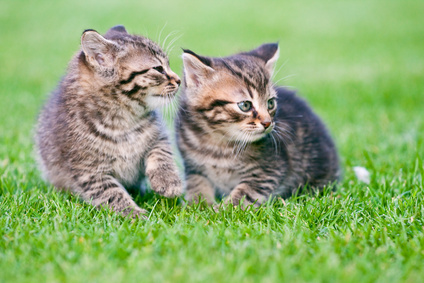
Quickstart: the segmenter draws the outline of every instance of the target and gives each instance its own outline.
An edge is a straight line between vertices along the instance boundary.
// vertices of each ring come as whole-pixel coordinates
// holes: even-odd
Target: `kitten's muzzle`
[[[169,72],[168,72],[167,76],[170,84],[176,84],[178,88],[181,84],[181,80],[177,74],[171,71]]]

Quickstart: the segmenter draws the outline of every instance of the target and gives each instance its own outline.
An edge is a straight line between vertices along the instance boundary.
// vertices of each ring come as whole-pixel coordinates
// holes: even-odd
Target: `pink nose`
[[[271,124],[271,122],[269,121],[261,121],[261,123],[264,127],[266,130]]]
[[[175,83],[179,86],[181,83],[181,81],[179,77],[177,76],[173,78],[172,78]]]

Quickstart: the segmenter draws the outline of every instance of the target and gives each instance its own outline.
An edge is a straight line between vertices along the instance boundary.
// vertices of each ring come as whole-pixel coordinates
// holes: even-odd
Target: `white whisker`
[[[292,75],[288,75],[282,78],[281,78],[275,82],[274,81],[274,85],[278,85],[279,82],[286,80],[297,75],[293,74],[290,74]]]
[[[279,67],[277,71],[274,71],[273,75],[272,76],[271,81],[275,79],[276,76],[286,64],[289,60],[290,59],[286,59],[286,61]]]
[[[277,144],[277,140],[275,138],[273,134],[274,134],[274,129],[272,132],[271,130],[270,137],[271,137],[273,142],[275,146],[275,154],[278,154],[279,150],[278,152],[279,145]]]
[[[179,32],[177,31],[173,31],[169,33],[165,38],[163,42],[163,45],[162,46],[166,53],[167,52],[168,54],[167,42],[170,37],[173,36]],[[169,48],[169,43],[168,46]]]
[[[182,37],[182,34],[178,36],[171,40],[166,49],[168,51],[166,51],[168,54],[171,53],[174,48],[173,44],[179,39]]]
[[[165,28],[167,24],[167,22],[166,22],[160,31],[159,34],[157,42],[158,42],[158,45],[163,47],[161,43],[161,37],[162,33]]]

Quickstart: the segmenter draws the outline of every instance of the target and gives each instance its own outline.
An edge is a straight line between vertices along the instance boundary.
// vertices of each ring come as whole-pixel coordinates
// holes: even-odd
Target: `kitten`
[[[184,84],[180,98],[181,108],[176,122],[177,140],[185,164],[186,182],[186,200],[191,201],[198,201],[199,197],[204,198],[209,203],[213,203],[216,195],[227,195],[226,202],[245,205],[254,203],[258,205],[266,201],[272,195],[288,197],[306,186],[318,189],[335,182],[339,179],[339,167],[338,156],[333,142],[324,125],[303,100],[292,91],[274,86],[270,79],[278,56],[278,44],[265,44],[252,51],[238,54],[224,58],[210,58],[197,55],[189,50],[184,50],[183,58],[184,68]]]
[[[142,181],[147,177],[153,190],[158,193],[167,197],[178,196],[182,191],[182,185],[167,136],[155,109],[163,105],[174,96],[180,86],[180,79],[169,67],[168,57],[158,45],[146,38],[128,34],[123,26],[114,26],[103,37],[94,30],[85,30],[81,38],[81,49],[71,61],[67,73],[44,107],[39,117],[35,141],[39,157],[39,166],[45,178],[58,188],[69,190],[96,206],[109,205],[112,209],[125,215],[140,216],[147,211],[138,207],[125,189],[141,189]]]

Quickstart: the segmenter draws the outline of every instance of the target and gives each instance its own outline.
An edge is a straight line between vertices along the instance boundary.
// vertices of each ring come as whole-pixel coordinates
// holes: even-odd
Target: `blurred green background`
[[[68,61],[79,48],[80,35],[84,29],[91,28],[103,33],[113,25],[124,24],[130,32],[145,35],[156,41],[172,33],[169,39],[178,38],[170,55],[171,67],[181,75],[181,47],[191,49],[200,54],[215,56],[223,56],[251,49],[265,42],[279,41],[281,50],[275,78],[280,84],[294,87],[307,99],[328,124],[344,157],[357,163],[362,163],[364,150],[375,157],[375,162],[397,164],[406,163],[416,148],[423,129],[421,108],[424,104],[423,88],[424,60],[424,22],[422,18],[424,1],[328,1],[127,1],[16,1],[2,0],[0,4],[0,106],[1,155],[3,160],[10,159],[23,155],[27,156],[31,142],[31,130],[40,106],[65,72]],[[409,154],[390,155],[389,161],[385,156],[393,152],[405,151]]]
[[[42,213],[51,207],[55,211],[63,209],[79,213],[86,223],[80,227],[62,231],[69,240],[59,253],[68,254],[65,246],[73,250],[72,230],[80,237],[92,237],[96,252],[101,254],[105,246],[97,243],[97,225],[119,229],[120,222],[90,224],[91,214],[74,199],[55,193],[41,181],[32,156],[32,133],[38,111],[65,71],[69,60],[79,47],[80,36],[84,29],[91,28],[103,33],[113,25],[124,24],[129,32],[145,35],[156,41],[170,35],[169,39],[176,39],[170,58],[172,69],[181,75],[181,47],[190,49],[201,55],[224,56],[254,48],[265,42],[280,42],[280,54],[275,81],[298,90],[327,123],[340,151],[345,177],[338,191],[342,200],[355,199],[366,208],[370,197],[360,192],[380,192],[391,197],[408,194],[410,202],[422,203],[422,159],[424,151],[424,0],[352,0],[348,1],[326,0],[296,0],[170,1],[98,1],[84,0],[62,1],[0,0],[0,194],[0,266],[9,281],[16,274],[29,281],[39,268],[48,274],[39,278],[63,281],[71,275],[84,276],[83,268],[93,269],[92,277],[105,268],[105,279],[128,278],[118,248],[123,242],[112,235],[125,235],[130,247],[139,242],[131,236],[132,228],[104,237],[111,261],[107,258],[97,265],[90,261],[99,254],[74,254],[80,264],[51,266],[49,257],[55,258],[53,251],[38,262],[41,254],[51,248],[47,243],[55,243],[61,248],[61,238],[52,232],[60,228],[48,226],[50,221],[40,226],[35,222],[31,205],[39,205],[37,219],[67,222],[67,213],[58,213],[55,219]],[[394,242],[400,233],[405,233],[406,241],[393,244],[395,252],[381,255],[378,262],[374,261],[374,240],[367,238],[375,228],[348,221],[335,228],[333,220],[316,225],[317,230],[300,228],[288,218],[281,218],[287,227],[284,239],[298,244],[285,262],[301,269],[303,263],[313,259],[306,269],[319,269],[302,279],[308,280],[319,274],[324,281],[336,273],[338,279],[371,281],[381,278],[421,278],[416,267],[420,262],[406,260],[411,253],[423,262],[422,214],[406,213],[402,219],[418,219],[410,226],[396,226],[397,217],[388,232]],[[232,265],[233,279],[242,278],[245,273],[256,274],[256,279],[264,278],[254,269],[261,250],[265,253],[275,251],[273,239],[282,233],[272,230],[259,232],[256,244],[262,246],[256,250],[240,236],[234,237],[234,246],[220,249],[210,245],[210,238],[199,238],[199,247],[203,247],[195,261],[177,245],[185,247],[191,238],[162,238],[163,244],[169,248],[169,254],[148,241],[143,251],[158,265],[150,279],[161,279],[161,260],[181,264],[188,269],[178,269],[175,278],[200,278],[210,270],[216,270],[215,279],[226,268],[237,247],[252,247],[243,255],[251,259],[252,268],[237,264]],[[154,222],[141,224],[140,233],[185,233],[197,224],[208,225],[209,220],[198,221],[194,212],[191,220],[181,220],[175,229],[172,223],[153,228]],[[371,172],[372,186],[365,188],[355,179],[352,168],[357,165],[365,166]],[[22,243],[10,239],[26,234],[23,241],[29,241],[41,229],[37,248],[21,250]],[[350,248],[332,250],[336,243],[349,242],[344,229],[354,231]],[[133,256],[132,272],[140,268],[134,263],[144,258],[143,253],[127,253]],[[238,229],[227,232],[234,223],[229,220],[225,236],[238,235]],[[367,210],[373,216],[374,207],[352,211],[353,216]],[[269,280],[274,281],[281,275],[272,268]],[[214,254],[215,263],[202,258],[201,254]],[[199,271],[195,277],[188,268],[192,262]],[[167,207],[162,209],[177,219],[179,214]],[[303,231],[307,237],[296,241],[296,231]],[[12,203],[19,203],[23,206],[13,215]],[[248,229],[252,225],[240,219],[237,225]],[[213,239],[219,229],[213,226],[208,233]],[[297,223],[315,223],[313,218],[303,218]],[[383,219],[388,212],[383,209],[375,218]],[[211,225],[227,222],[217,216],[219,220],[211,220]],[[412,238],[421,244],[417,246],[408,246]],[[81,227],[92,227],[91,234],[83,231]],[[113,278],[114,270],[119,267],[121,274]],[[44,206],[36,199],[45,197]],[[312,205],[318,207],[317,200],[311,199]],[[163,273],[174,274],[171,267]],[[151,251],[162,250],[159,256]],[[333,257],[326,257],[330,249]],[[219,261],[220,255],[228,260]],[[365,275],[375,271],[377,275]],[[324,210],[331,206],[323,205]]]

